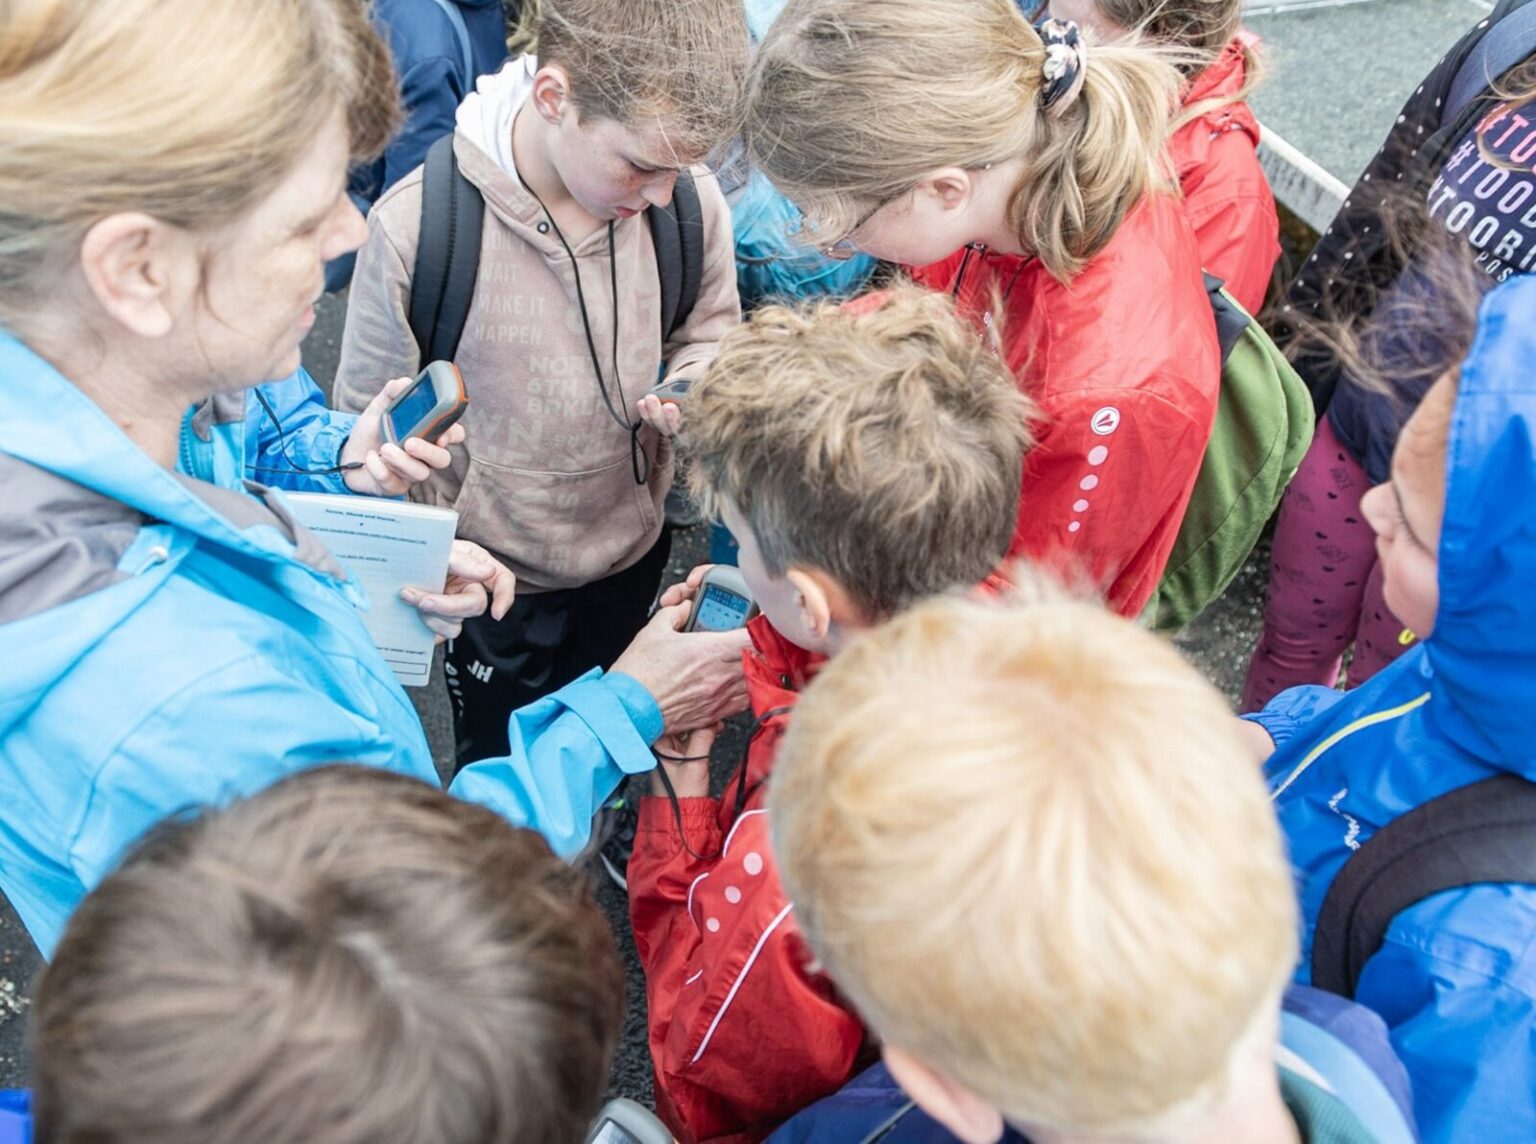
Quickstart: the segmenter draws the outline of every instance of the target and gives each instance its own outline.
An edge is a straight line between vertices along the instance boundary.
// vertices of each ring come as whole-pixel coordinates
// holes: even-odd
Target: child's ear
[[[949,1079],[898,1048],[887,1045],[882,1050],[882,1056],[892,1076],[917,1106],[945,1127],[964,1144],[994,1144],[1002,1137],[1005,1125],[999,1111],[967,1088]]]
[[[931,171],[917,186],[917,194],[928,197],[940,210],[951,211],[963,208],[970,202],[975,192],[973,173],[961,167],[951,166]]]
[[[786,577],[797,594],[803,624],[818,640],[825,639],[834,628],[857,629],[868,626],[868,621],[847,592],[837,580],[819,569],[794,566],[787,571]]]
[[[535,75],[530,99],[539,116],[552,126],[558,124],[569,103],[571,88],[569,76],[560,65],[553,64],[541,67]]]
[[[818,640],[824,639],[830,630],[834,621],[832,603],[827,589],[833,586],[828,576],[816,570],[792,567],[786,572],[786,578],[796,593],[802,624]]]

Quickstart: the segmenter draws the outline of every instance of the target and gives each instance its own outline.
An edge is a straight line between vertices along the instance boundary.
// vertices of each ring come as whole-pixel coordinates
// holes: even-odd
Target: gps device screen
[[[742,626],[747,620],[751,606],[749,600],[716,584],[706,584],[700,598],[694,623],[695,630],[728,631]]]
[[[436,405],[437,398],[434,388],[428,379],[422,378],[403,396],[389,414],[396,441],[403,442]]]

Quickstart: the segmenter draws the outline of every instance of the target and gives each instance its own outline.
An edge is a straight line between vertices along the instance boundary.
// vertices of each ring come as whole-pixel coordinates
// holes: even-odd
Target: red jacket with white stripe
[[[755,648],[744,656],[751,706],[759,722],[747,751],[741,812],[736,814],[736,778],[724,798],[680,799],[686,841],[699,858],[684,847],[670,800],[654,796],[641,800],[637,838],[628,870],[632,925],[646,981],[650,1045],[658,1113],[682,1143],[760,1141],[789,1116],[842,1086],[855,1073],[866,1034],[826,977],[815,971],[781,884],[769,839],[765,783],[793,704],[824,658],[791,645],[760,616],[748,626]]]
[[[1205,269],[1225,282],[1229,291],[1253,315],[1262,307],[1280,251],[1277,211],[1273,194],[1258,160],[1259,123],[1245,101],[1225,103],[1181,125],[1170,140],[1169,149]],[[1244,32],[1227,45],[1215,62],[1194,77],[1184,95],[1183,106],[1190,107],[1237,94],[1246,82],[1245,47],[1257,44],[1258,38]]]
[[[1000,298],[1003,312],[1001,348],[1008,365],[1042,410],[1037,445],[1025,460],[1019,518],[1011,552],[1067,574],[1086,575],[1121,615],[1136,617],[1151,597],[1167,562],[1210,436],[1220,384],[1220,353],[1196,243],[1181,200],[1154,193],[1130,211],[1114,237],[1067,286],[1056,280],[1035,259],[968,250],[912,272],[916,282],[953,294],[962,312],[988,327],[993,297]]]

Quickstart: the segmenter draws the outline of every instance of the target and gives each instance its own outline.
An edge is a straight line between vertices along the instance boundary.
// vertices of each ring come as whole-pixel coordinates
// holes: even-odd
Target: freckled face
[[[556,129],[550,159],[571,197],[593,218],[603,220],[630,217],[652,205],[665,206],[670,202],[678,171],[699,157],[680,156],[669,147],[663,124],[653,119],[636,126],[628,126],[606,118],[566,114]]]

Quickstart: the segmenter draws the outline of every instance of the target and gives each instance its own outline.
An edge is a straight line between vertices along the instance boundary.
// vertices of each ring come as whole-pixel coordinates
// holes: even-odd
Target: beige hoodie
[[[583,330],[572,264],[533,196],[511,171],[511,119],[530,91],[534,63],[526,56],[483,79],[459,109],[453,149],[463,174],[482,192],[486,205],[477,287],[456,359],[469,395],[466,447],[454,450],[453,464],[418,488],[416,497],[460,512],[459,534],[499,555],[517,575],[520,593],[580,586],[630,567],[653,545],[662,527],[662,503],[671,482],[671,447],[647,427],[639,438],[653,462],[647,485],[635,483],[629,433],[611,418],[598,389]],[[704,277],[690,318],[664,348],[661,344],[660,287],[649,223],[643,216],[619,220],[613,229],[618,285],[619,375],[630,416],[666,361],[669,375],[698,375],[715,353],[717,340],[740,320],[729,212],[712,175],[700,167],[695,172],[705,231]],[[406,318],[419,234],[423,171],[418,168],[379,199],[368,218],[369,235],[354,272],[334,397],[341,407],[359,411],[390,378],[418,373],[422,364]],[[574,247],[595,346],[616,408],[619,404],[612,374],[614,303],[610,292],[608,228],[602,227]]]

